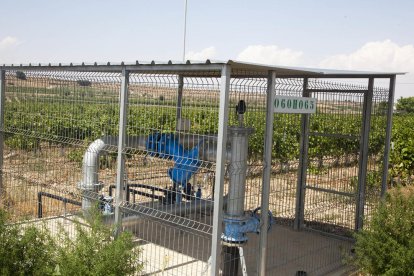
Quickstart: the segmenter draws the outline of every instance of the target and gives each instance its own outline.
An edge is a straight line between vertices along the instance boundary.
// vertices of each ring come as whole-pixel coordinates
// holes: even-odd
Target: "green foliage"
[[[82,149],[75,149],[71,150],[67,153],[67,157],[69,160],[74,162],[79,165],[79,167],[81,166],[83,158],[84,152],[85,150],[81,148]]]
[[[58,247],[57,262],[59,264],[60,272],[64,275],[129,275],[139,271],[142,267],[136,262],[139,252],[136,248],[135,250],[131,232],[123,232],[114,240],[112,229],[103,224],[102,216],[96,211],[86,219],[90,227],[86,227],[79,222],[75,224],[76,232],[76,237],[71,238],[67,232],[62,228],[60,232],[60,237],[63,242],[63,246]]]
[[[56,264],[56,263],[53,257],[55,248],[54,243],[49,234],[33,226],[29,226],[23,229],[18,227],[17,225],[7,224],[7,214],[0,208],[0,275],[51,275]]]
[[[410,178],[414,173],[414,116],[410,115],[400,115],[398,116],[394,116],[393,122],[392,143],[393,147],[391,151],[390,158],[390,176],[394,178],[398,177],[402,179],[402,184],[409,183]]]
[[[102,216],[95,210],[86,220],[87,224],[75,222],[75,232],[72,237],[62,225],[57,238],[53,237],[47,228],[41,225],[21,227],[23,225],[8,224],[6,213],[0,209],[0,275],[53,275],[57,270],[63,275],[129,275],[139,272],[143,266],[136,261],[140,250],[134,247],[132,234],[128,232],[122,232],[115,240],[112,234],[114,230],[104,224]]]
[[[28,96],[24,101],[6,101],[5,123],[6,143],[10,148],[30,151],[40,148],[40,142],[43,138],[51,143],[61,144],[62,138],[81,140],[86,144],[100,137],[108,135],[118,136],[119,106],[110,100],[104,99],[99,102],[83,102],[79,100],[83,94],[90,95],[89,90],[97,92],[90,87],[73,87],[71,91],[62,89],[54,91],[61,98],[63,93],[74,101],[50,102],[47,97],[38,97],[34,100],[29,100],[31,94],[35,92],[44,95],[52,95],[53,89],[7,86],[8,92]],[[314,133],[322,133],[327,135],[309,135],[309,158],[313,160],[322,160],[327,158],[350,157],[358,156],[360,145],[359,139],[362,123],[362,115],[352,114],[328,114],[320,113],[311,116],[309,132]],[[171,132],[175,131],[175,102],[165,99],[157,98],[153,99],[131,99],[134,104],[129,105],[127,135],[148,135],[151,131]],[[391,177],[407,179],[414,174],[414,129],[414,116],[408,114],[394,116],[392,141],[395,149],[391,152]],[[272,160],[279,162],[295,161],[299,156],[299,150],[301,115],[276,114],[274,126]],[[217,102],[203,102],[202,107],[182,108],[182,117],[191,119],[191,132],[199,134],[213,134],[218,132],[218,115]],[[253,160],[262,160],[264,148],[265,111],[262,107],[247,111],[245,115],[245,124],[255,130],[249,139],[249,157]],[[383,155],[385,136],[386,116],[377,111],[372,115],[369,145],[369,155],[376,157]],[[71,153],[70,160],[80,162],[81,154]],[[238,125],[236,117],[231,115],[229,125]],[[374,108],[385,109],[387,104],[381,101]],[[352,138],[337,138],[329,134],[343,134]],[[201,103],[190,102],[195,105]],[[7,133],[20,133],[12,135]],[[321,166],[316,170],[321,171]]]
[[[21,71],[16,71],[16,78],[20,79],[21,80],[25,80],[27,79],[25,73]]]
[[[88,80],[77,80],[77,84],[80,86],[91,86],[92,84],[92,82]]]
[[[414,97],[410,97],[404,98],[401,97],[401,98],[397,100],[396,109],[398,111],[404,113],[414,113]]]
[[[377,109],[373,111],[377,114],[381,114],[383,115],[387,114],[388,108],[388,102],[386,101],[383,101],[374,106],[374,108]]]
[[[382,180],[382,170],[377,170],[379,171],[368,171],[366,175],[366,181],[365,183],[367,192],[368,191],[379,191],[381,190]],[[357,192],[358,186],[358,176],[355,176],[351,178],[350,188],[351,187],[353,192]],[[378,195],[374,193],[375,194],[368,194],[365,196],[374,196],[374,200],[377,200]]]
[[[408,189],[404,194],[400,188],[388,195],[385,202],[382,203],[373,215],[370,224],[368,228],[356,234],[355,257],[354,262],[361,271],[374,275],[414,275],[414,189]]]
[[[13,149],[21,149],[26,151],[37,150],[35,149],[40,149],[40,143],[39,139],[28,137],[21,135],[9,135],[5,141],[6,145],[9,147]]]

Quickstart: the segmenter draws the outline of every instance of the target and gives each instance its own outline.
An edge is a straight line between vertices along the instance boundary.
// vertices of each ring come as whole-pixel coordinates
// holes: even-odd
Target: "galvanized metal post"
[[[273,106],[275,90],[275,83],[276,73],[273,71],[269,71],[267,82],[266,117],[266,123],[264,152],[263,161],[264,169],[263,173],[261,209],[261,220],[259,249],[258,274],[262,276],[266,275],[266,265],[268,237],[269,219],[268,220],[269,204],[270,186],[272,150],[273,138],[273,127],[274,117]]]
[[[369,139],[371,117],[371,113],[373,96],[374,78],[369,78],[368,89],[364,96],[363,115],[362,121],[361,136],[360,147],[359,162],[358,181],[357,198],[356,205],[355,226],[355,230],[360,230],[363,226],[364,215],[366,180],[368,161]]]
[[[6,83],[5,74],[5,70],[0,70],[0,205],[2,205],[4,189],[3,184],[3,164],[4,144],[4,124],[5,102],[5,81]]]
[[[231,67],[228,65],[224,65],[221,72],[220,93],[219,115],[218,138],[217,146],[216,169],[214,197],[213,227],[211,253],[211,276],[219,275],[221,248],[222,220],[223,216],[223,193],[225,166],[226,155],[227,133],[228,121],[229,113],[228,115],[229,95],[230,81]]]
[[[385,144],[384,155],[383,166],[383,170],[381,190],[381,198],[383,198],[387,189],[387,182],[388,174],[389,160],[391,141],[392,129],[392,125],[393,109],[394,101],[395,83],[396,77],[395,75],[390,78],[389,88],[389,92],[387,116],[387,122],[386,131]]]
[[[182,75],[179,75],[178,78],[178,82],[177,97],[176,116],[176,131],[178,131],[182,112],[182,101],[183,87],[183,83],[184,79]]]
[[[122,75],[122,80],[120,94],[120,103],[119,126],[118,146],[117,165],[116,192],[115,193],[115,236],[118,236],[120,233],[122,225],[122,213],[120,208],[123,201],[123,194],[125,175],[125,158],[124,149],[126,137],[126,131],[128,108],[128,96],[129,72],[123,68]]]
[[[304,222],[304,216],[306,184],[307,170],[308,159],[309,137],[309,123],[310,114],[302,114],[301,121],[301,136],[299,158],[298,175],[296,197],[296,205],[294,225],[294,230],[300,230]],[[308,89],[308,78],[304,78],[303,83],[303,88],[302,97],[310,97],[310,92],[306,89]]]

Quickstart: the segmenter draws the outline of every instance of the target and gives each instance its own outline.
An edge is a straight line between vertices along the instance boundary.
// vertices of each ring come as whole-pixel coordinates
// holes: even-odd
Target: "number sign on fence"
[[[277,95],[274,100],[274,113],[294,113],[298,114],[315,113],[316,109],[317,102],[316,98],[299,97],[283,96]]]

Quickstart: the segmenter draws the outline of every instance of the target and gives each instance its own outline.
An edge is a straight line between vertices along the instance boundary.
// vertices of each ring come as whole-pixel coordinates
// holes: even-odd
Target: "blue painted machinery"
[[[244,212],[244,205],[247,167],[248,143],[248,137],[255,131],[251,128],[245,127],[243,121],[243,115],[247,109],[244,101],[240,101],[236,108],[236,112],[240,125],[227,128],[231,145],[231,154],[229,162],[229,189],[227,199],[227,205],[224,216],[224,231],[222,235],[222,241],[230,246],[237,245],[247,242],[248,239],[246,234],[250,232],[258,233],[260,228],[260,215],[258,215],[259,208],[251,212]],[[188,195],[193,194],[191,185],[189,181],[193,175],[197,172],[202,162],[199,155],[200,149],[203,144],[203,140],[190,149],[185,149],[183,145],[179,143],[179,138],[172,133],[153,133],[148,136],[145,146],[151,156],[172,160],[174,161],[174,166],[168,170],[168,175],[173,183],[170,195],[166,193],[164,203],[170,204],[181,202],[182,192]],[[269,226],[273,224],[272,214],[269,212]],[[201,198],[201,190],[197,190],[196,197]]]
[[[191,149],[184,149],[183,145],[179,143],[178,137],[171,133],[154,133],[149,135],[146,144],[146,148],[150,153],[150,155],[159,158],[170,159],[174,161],[174,166],[168,170],[168,175],[173,183],[172,192],[176,194],[175,199],[172,194],[166,195],[168,203],[179,202],[181,201],[181,193],[182,189],[187,195],[192,195],[192,188],[189,182],[191,178],[198,170],[201,164],[201,160],[199,158],[199,151],[200,143]],[[196,193],[196,198],[201,198],[201,190],[199,189]]]

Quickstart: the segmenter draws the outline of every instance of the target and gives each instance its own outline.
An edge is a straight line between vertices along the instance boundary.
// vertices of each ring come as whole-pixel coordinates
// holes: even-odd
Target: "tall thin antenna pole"
[[[184,27],[183,44],[183,62],[185,62],[186,46],[186,31],[187,15],[187,0],[185,0],[184,22]]]

